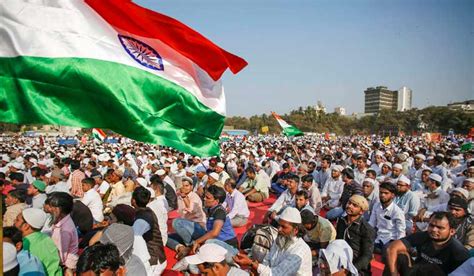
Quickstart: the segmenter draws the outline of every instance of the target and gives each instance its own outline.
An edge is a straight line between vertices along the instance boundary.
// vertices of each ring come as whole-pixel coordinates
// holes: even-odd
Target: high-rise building
[[[412,91],[410,88],[403,86],[398,91],[398,96],[397,111],[404,111],[408,110],[412,108]]]
[[[383,109],[387,109],[395,111],[404,111],[408,110],[412,108],[412,90],[405,86],[401,88],[397,91],[393,91],[384,86],[379,86],[375,87],[369,87],[364,91],[365,95],[365,113],[379,113]]]
[[[378,86],[376,87],[369,87],[364,91],[365,95],[365,113],[379,113],[382,109],[397,110],[398,95],[397,91],[393,91],[384,86]]]

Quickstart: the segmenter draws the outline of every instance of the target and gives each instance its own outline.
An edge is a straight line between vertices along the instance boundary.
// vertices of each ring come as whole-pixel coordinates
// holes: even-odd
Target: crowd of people
[[[165,248],[172,250],[177,261],[172,269],[194,274],[215,275],[371,275],[371,263],[377,255],[384,264],[383,275],[472,275],[474,261],[474,229],[473,220],[474,196],[474,150],[461,150],[463,140],[444,139],[440,142],[430,142],[415,136],[393,137],[390,142],[376,136],[339,137],[329,140],[319,136],[303,136],[291,140],[286,137],[268,135],[235,139],[221,142],[221,156],[202,158],[164,147],[137,142],[124,138],[113,144],[84,141],[78,145],[60,146],[54,138],[1,137],[0,156],[0,183],[3,211],[3,272],[7,275],[161,275],[169,263]],[[253,225],[251,218],[251,205],[268,206],[261,225]],[[240,241],[235,230],[242,227],[248,229]],[[170,220],[172,229],[167,228],[171,211],[179,217]]]

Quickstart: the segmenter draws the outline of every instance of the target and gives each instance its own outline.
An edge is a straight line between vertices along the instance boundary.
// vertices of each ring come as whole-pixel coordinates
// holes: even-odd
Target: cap
[[[41,192],[44,192],[46,188],[46,184],[42,181],[38,180],[34,180],[36,181],[33,181],[32,185]]]
[[[217,263],[222,261],[226,258],[227,250],[221,246],[214,243],[206,243],[200,247],[196,254],[185,258],[188,263],[191,264],[198,265],[196,264],[209,263]]]
[[[382,164],[390,168],[391,169],[392,168],[392,164],[390,162],[386,162]]]
[[[166,171],[162,169],[159,170],[155,173],[159,176],[161,176],[165,175]]]
[[[192,186],[193,184],[193,179],[189,177],[185,176],[183,176],[181,181],[186,181],[190,183]]]
[[[292,207],[288,207],[284,209],[284,210],[277,218],[277,220],[281,220],[279,219],[292,223],[296,223],[298,224],[302,222],[300,213],[296,208]]]
[[[197,166],[195,169],[196,173],[200,172],[204,172],[205,173],[207,171],[205,167],[201,165],[202,166]]]
[[[465,199],[469,198],[469,191],[466,190],[466,189],[459,187],[454,189],[450,192],[452,193],[453,192],[457,192],[464,196],[464,198],[467,198]]]
[[[354,195],[350,197],[349,201],[358,206],[364,211],[366,211],[369,209],[369,205],[367,201],[364,196],[358,195]]]
[[[214,178],[212,179],[218,180],[219,179],[219,175],[217,173],[213,172],[209,174],[209,177]]]
[[[402,165],[397,163],[398,164],[394,164],[393,167],[394,170],[396,168],[402,170],[403,169]]]
[[[366,178],[364,179],[362,184],[366,182],[372,185],[372,187],[374,187],[376,182],[375,181],[374,179],[370,178]]]
[[[411,185],[411,182],[409,178],[404,175],[401,175],[398,180],[399,181],[405,183],[409,185]]]
[[[429,178],[437,182],[442,182],[442,177],[440,175],[433,173],[432,172],[429,176]]]
[[[416,158],[422,159],[424,162],[426,159],[425,155],[421,154],[416,154],[415,157]]]
[[[225,164],[221,162],[219,162],[218,164],[217,162],[217,167],[224,168],[225,168]]]
[[[36,229],[41,229],[44,225],[47,218],[46,214],[43,210],[36,208],[27,208],[22,211],[22,215],[26,223],[27,223],[32,227]]]
[[[453,207],[461,208],[467,211],[468,205],[468,203],[466,199],[456,196],[453,197],[452,196],[448,203],[448,206]]]
[[[140,186],[145,187],[145,189],[148,185],[148,184],[145,178],[139,177],[140,178],[136,178],[136,180]]]
[[[17,253],[16,249],[14,245],[8,242],[3,242],[3,272],[7,272],[11,270],[17,266],[18,264],[17,257]]]

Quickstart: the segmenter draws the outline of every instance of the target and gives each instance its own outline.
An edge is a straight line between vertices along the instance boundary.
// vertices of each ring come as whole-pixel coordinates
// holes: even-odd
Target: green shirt
[[[60,265],[60,260],[58,250],[52,239],[48,236],[40,232],[35,232],[23,238],[23,249],[29,251],[33,255],[37,257],[42,263],[47,274],[51,276],[60,276],[63,274]]]

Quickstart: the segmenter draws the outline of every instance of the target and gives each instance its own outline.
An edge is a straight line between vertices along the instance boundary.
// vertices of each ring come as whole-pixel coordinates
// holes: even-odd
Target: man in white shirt
[[[218,181],[222,183],[226,183],[224,182],[231,177],[229,175],[225,170],[225,164],[221,162],[219,162],[216,167],[215,170],[215,171],[219,176]]]
[[[417,194],[411,191],[410,186],[411,182],[405,175],[401,175],[396,185],[397,195],[395,199],[395,203],[404,211],[406,220],[406,233],[411,234],[413,230],[413,218],[417,215],[420,208],[420,199]]]
[[[426,230],[428,226],[427,221],[429,221],[429,218],[433,212],[432,211],[435,207],[443,204],[447,204],[450,198],[449,194],[441,188],[441,183],[442,179],[441,176],[431,173],[426,181],[425,186],[427,188],[428,192],[425,197],[422,201],[421,208],[418,212],[416,218],[417,222],[416,225],[419,230],[424,231]]]
[[[295,195],[298,190],[299,182],[299,177],[296,175],[291,173],[286,176],[287,180],[287,189],[283,192],[269,209],[265,215],[263,222],[265,223],[276,218],[277,214],[285,208],[285,207],[290,206],[295,207]]]
[[[96,223],[102,222],[104,218],[103,213],[103,203],[99,193],[92,188],[95,186],[95,180],[89,177],[84,179],[81,181],[84,194],[83,198],[80,199],[81,202],[90,209],[95,224]]]
[[[27,195],[32,197],[32,202],[31,207],[39,209],[43,209],[43,206],[47,196],[45,193],[46,185],[43,181],[37,180],[35,180],[28,186],[27,191]]]
[[[361,185],[362,185],[362,183],[366,177],[367,163],[367,157],[366,159],[365,155],[360,155],[358,156],[357,157],[356,167],[354,170],[354,176],[355,176],[354,180]]]
[[[268,174],[264,170],[261,162],[255,162],[254,166],[257,174],[257,181],[261,181],[267,184],[268,188],[271,188],[271,179]]]
[[[164,195],[164,184],[159,182],[153,182],[151,186],[155,194],[155,198],[150,201],[147,205],[155,214],[158,220],[158,223],[160,230],[163,242],[163,244],[166,244],[168,237],[168,229],[167,225],[168,217],[168,210],[169,208],[168,203]]]
[[[241,192],[236,189],[236,183],[234,179],[228,178],[225,183],[224,186],[227,195],[225,201],[222,205],[228,210],[228,216],[231,221],[231,225],[234,227],[239,227],[243,226],[247,224],[250,213],[245,196]]]
[[[410,167],[408,174],[408,178],[410,179],[412,183],[411,187],[413,191],[415,191],[419,189],[422,181],[422,172],[427,168],[428,168],[424,163],[426,159],[425,155],[421,154],[416,154],[414,158],[414,162],[412,167]]]
[[[54,169],[50,174],[48,184],[45,191],[47,195],[53,192],[63,192],[70,193],[70,185],[68,185],[68,183],[64,181],[65,177],[64,172],[60,169]]]
[[[302,238],[304,231],[300,231],[302,223],[300,212],[295,208],[291,207],[287,207],[278,218],[279,228],[279,233],[262,263],[255,260],[251,260],[246,254],[239,253],[234,257],[234,261],[241,266],[249,266],[261,276],[274,275],[312,275],[312,256],[310,248]]]
[[[167,184],[172,187],[175,192],[176,192],[176,188],[175,184],[172,179],[168,176],[166,171],[162,169],[161,169],[157,171],[157,174],[163,182]]]
[[[327,210],[333,209],[339,205],[339,200],[342,194],[344,187],[344,183],[341,178],[341,173],[344,168],[340,165],[333,165],[332,168],[331,176],[326,182],[326,184],[322,190],[321,194],[323,203],[326,207]]]
[[[322,202],[321,195],[318,188],[313,179],[312,175],[309,174],[302,177],[302,183],[301,185],[303,189],[304,190],[308,193],[310,206],[312,207],[315,213],[315,214],[319,214],[320,210],[322,206]]]
[[[382,253],[387,244],[393,240],[397,240],[405,237],[405,228],[406,228],[404,212],[395,204],[394,200],[396,191],[396,187],[389,183],[382,183],[379,188],[379,195],[380,203],[375,205],[369,220],[369,224],[377,230],[377,237],[375,241],[375,249]]]

